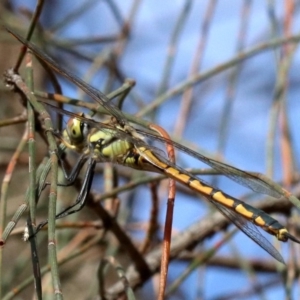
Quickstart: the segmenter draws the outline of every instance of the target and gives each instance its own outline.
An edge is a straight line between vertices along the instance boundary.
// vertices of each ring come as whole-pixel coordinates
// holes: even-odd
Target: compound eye
[[[80,120],[76,118],[71,118],[68,122],[67,126],[67,130],[69,137],[71,141],[71,142],[75,140],[75,141],[82,140],[84,137],[82,131],[82,124],[81,120]]]

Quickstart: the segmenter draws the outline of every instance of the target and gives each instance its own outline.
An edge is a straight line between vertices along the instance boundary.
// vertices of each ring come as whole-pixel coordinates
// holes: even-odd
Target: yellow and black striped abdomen
[[[194,178],[172,167],[168,166],[164,164],[166,167],[161,169],[170,177],[186,185],[195,191],[198,192],[212,201],[219,204],[227,209],[235,212],[239,215],[255,224],[263,229],[270,234],[274,235],[279,240],[284,242],[288,240],[288,232],[286,228],[282,226],[279,222],[263,211],[259,209],[253,207],[237,199]]]

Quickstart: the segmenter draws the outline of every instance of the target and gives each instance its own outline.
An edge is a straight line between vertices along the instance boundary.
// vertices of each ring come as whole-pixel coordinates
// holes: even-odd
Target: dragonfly
[[[285,242],[289,240],[300,244],[300,240],[288,232],[288,230],[275,219],[265,212],[229,195],[222,191],[213,187],[194,175],[170,161],[163,155],[160,150],[146,143],[144,137],[149,137],[171,145],[204,163],[238,183],[251,189],[256,192],[263,193],[277,198],[286,197],[288,192],[281,188],[274,188],[273,184],[261,177],[205,156],[172,140],[167,139],[149,131],[134,128],[127,120],[123,112],[110,102],[106,95],[96,89],[59,65],[35,45],[15,33],[11,29],[7,29],[12,35],[33,52],[35,56],[47,63],[52,69],[65,77],[87,93],[94,101],[102,106],[114,118],[107,123],[96,121],[81,114],[75,114],[71,112],[56,108],[59,112],[70,116],[63,133],[53,132],[66,147],[75,151],[81,155],[70,174],[63,169],[69,185],[74,182],[85,163],[87,166],[82,185],[75,203],[56,215],[57,219],[79,211],[84,207],[93,179],[96,163],[109,162],[140,170],[164,174],[168,177],[174,179],[203,196],[244,233],[277,260],[284,263],[282,256],[266,238],[260,233],[259,228],[274,236],[280,241]],[[46,221],[37,226],[37,231],[48,222]]]

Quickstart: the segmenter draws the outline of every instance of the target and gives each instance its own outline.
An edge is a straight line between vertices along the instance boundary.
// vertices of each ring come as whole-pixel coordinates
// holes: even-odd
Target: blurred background
[[[299,121],[300,111],[298,77],[299,1],[294,0],[174,1],[64,1],[44,1],[32,41],[61,65],[106,94],[118,88],[129,78],[137,82],[123,103],[122,110],[139,118],[153,121],[166,129],[173,139],[207,156],[218,159],[243,170],[263,173],[296,195],[300,196],[298,183]],[[262,233],[281,253],[286,263],[286,269],[240,231],[227,241],[223,225],[215,225],[214,221],[217,215],[206,199],[178,185],[174,212],[173,237],[179,236],[197,224],[211,229],[211,233],[177,252],[170,263],[167,290],[185,271],[189,275],[168,294],[169,299],[299,299],[299,246],[290,241],[284,244],[272,237]],[[97,299],[100,273],[99,263],[105,257],[114,257],[125,270],[132,264],[132,259],[109,230],[105,236],[74,257],[73,253],[98,234],[105,235],[99,218],[91,207],[59,221],[57,252],[60,257],[70,259],[59,267],[64,299]],[[119,204],[118,223],[138,248],[144,243],[154,200],[153,187],[159,204],[155,213],[158,227],[149,244],[146,256],[160,247],[163,236],[169,182],[162,180],[158,186],[137,181],[156,175],[100,164],[93,182],[92,195],[96,199],[115,187],[107,185],[107,172],[118,172],[117,185],[121,187],[129,182],[137,182],[133,189],[125,186],[125,191],[103,203],[108,210],[110,200]],[[177,154],[177,164],[184,168],[197,169],[197,174],[205,174],[201,178],[255,207],[259,204],[297,237],[299,229],[298,213],[287,199],[275,199],[256,194],[221,176],[207,175],[207,166],[185,155]],[[20,293],[4,299],[30,299],[34,293],[33,282],[25,282],[33,272],[30,262],[30,247],[22,241],[21,236],[26,219],[25,215],[2,249],[2,298],[18,286]],[[28,186],[28,154],[26,148],[18,158],[7,192],[7,212],[4,227],[24,200],[24,195]],[[22,1],[3,1],[0,7],[1,21],[25,37],[38,1]],[[7,167],[22,136],[25,125],[11,122],[0,127],[1,144],[1,178],[10,173]],[[0,60],[2,73],[15,64],[21,45],[5,31],[1,30]],[[22,113],[23,107],[19,97],[7,89],[2,82],[1,87],[1,120],[8,120]],[[149,280],[135,288],[136,299],[156,299],[158,287],[158,273],[154,272]],[[34,59],[35,89],[54,93],[47,74]],[[76,199],[79,187],[60,187],[58,198],[58,212]],[[76,99],[92,101],[73,84],[59,77],[64,95]],[[46,188],[40,197],[37,218],[41,222],[47,218],[48,193]],[[39,233],[38,243],[40,248],[41,266],[47,264],[47,237],[45,231]],[[44,298],[53,296],[50,273],[46,273],[42,278]],[[37,160],[38,164],[48,153],[46,143],[37,135]],[[115,271],[111,267],[105,275],[105,285],[111,289],[117,281]],[[189,269],[191,263],[202,255],[206,257],[193,269]],[[81,112],[83,108],[66,106],[67,111]],[[76,162],[76,155],[69,153],[70,166]],[[205,256],[211,249],[217,249],[213,256]],[[282,43],[295,36],[294,43]],[[229,233],[235,226],[228,226]]]

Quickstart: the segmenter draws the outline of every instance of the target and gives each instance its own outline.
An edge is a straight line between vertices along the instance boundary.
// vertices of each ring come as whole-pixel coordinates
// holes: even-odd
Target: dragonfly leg
[[[88,194],[90,190],[94,175],[94,171],[96,163],[95,159],[89,158],[88,163],[87,169],[83,182],[82,187],[76,200],[74,204],[68,207],[58,214],[56,215],[56,219],[61,218],[79,211],[85,206],[86,201]],[[71,209],[78,205],[80,205],[75,209],[73,210]]]
[[[71,171],[69,175],[66,170],[63,159],[60,157],[58,157],[65,179],[69,182],[65,184],[61,184],[61,186],[69,186],[73,184],[78,176],[79,173],[87,159],[85,154],[82,154],[77,161],[75,165]]]
[[[64,162],[61,156],[57,155],[65,178],[68,181],[65,183],[58,183],[58,186],[63,186],[65,187],[73,185],[78,175],[87,159],[85,155],[83,153],[77,161],[75,165],[72,169],[70,173],[71,174],[68,174],[64,164]],[[43,189],[48,185],[50,185],[50,182],[45,182],[43,188],[41,189]]]
[[[87,169],[81,189],[77,198],[74,204],[68,207],[56,215],[56,219],[62,218],[66,216],[74,213],[79,211],[85,206],[86,202],[87,196],[90,190],[94,175],[94,171],[96,163],[96,162],[93,158],[89,158],[88,160],[88,164]],[[48,223],[48,219],[38,225],[35,234],[43,227]],[[77,162],[81,167],[76,167],[80,170],[82,166],[82,165],[85,161],[85,159],[81,159],[81,161]],[[78,205],[77,209],[72,209],[77,206]],[[74,179],[73,181],[77,178],[74,175]],[[71,174],[70,178],[73,175]],[[78,175],[79,171],[77,171]],[[75,169],[76,165],[74,168]]]

